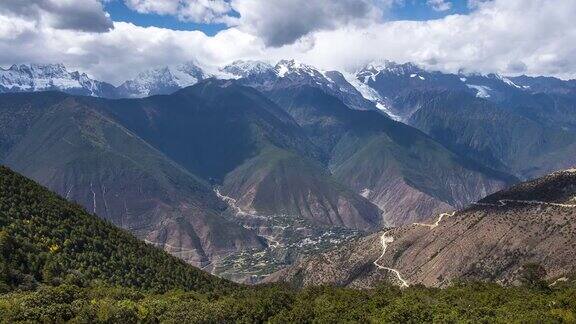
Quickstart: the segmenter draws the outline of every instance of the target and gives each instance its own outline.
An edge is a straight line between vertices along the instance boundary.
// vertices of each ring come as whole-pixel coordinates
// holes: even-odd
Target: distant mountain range
[[[370,64],[354,75],[335,71],[324,71],[289,59],[273,64],[251,61],[237,61],[210,75],[191,62],[147,71],[117,87],[93,80],[84,74],[68,72],[63,65],[15,65],[0,74],[0,98],[0,162],[35,180],[90,211],[134,233],[138,237],[206,270],[237,280],[255,281],[299,258],[385,227],[421,222],[437,214],[461,208],[509,185],[576,165],[576,95],[574,82],[542,77],[507,78],[495,75],[462,75],[426,71],[413,64]]]
[[[250,249],[261,250],[269,247],[268,234],[259,232],[260,228],[274,228],[284,218],[290,219],[290,231],[298,227],[307,230],[300,235],[307,235],[309,228],[345,228],[368,231],[378,229],[382,224],[381,211],[366,199],[338,182],[323,166],[323,152],[312,143],[288,114],[255,90],[229,81],[209,80],[171,95],[137,99],[109,100],[86,97],[77,97],[55,92],[3,94],[0,99],[2,163],[36,180],[65,197],[81,204],[88,210],[134,233],[139,237],[195,265],[215,267],[215,261],[234,253]],[[236,210],[229,207],[213,190],[220,186],[219,193],[230,197],[256,221],[265,217],[278,216],[255,229],[236,218]]]
[[[576,80],[562,80],[552,77],[532,77],[526,76],[506,77],[495,74],[452,74],[425,70],[412,63],[399,64],[385,60],[382,64],[371,63],[353,74],[336,71],[326,71],[292,60],[282,60],[274,65],[261,61],[236,61],[219,69],[219,73],[208,73],[196,62],[192,61],[176,65],[157,67],[141,72],[134,79],[128,80],[116,87],[108,83],[91,79],[87,74],[75,71],[70,73],[63,64],[16,64],[7,69],[0,69],[0,92],[24,92],[54,90],[75,94],[109,98],[135,98],[161,94],[170,94],[180,89],[209,78],[240,78],[247,79],[246,84],[258,85],[260,88],[286,86],[306,83],[315,87],[320,87],[338,97],[351,108],[363,110],[377,106],[383,110],[392,109],[389,113],[400,113],[397,117],[405,119],[409,117],[409,112],[394,109],[394,99],[400,94],[416,90],[441,90],[464,91],[481,98],[500,101],[511,96],[516,92],[576,95]]]

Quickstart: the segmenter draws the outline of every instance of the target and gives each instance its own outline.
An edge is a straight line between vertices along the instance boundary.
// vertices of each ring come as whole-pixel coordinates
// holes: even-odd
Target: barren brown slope
[[[366,199],[339,183],[317,163],[304,159],[293,153],[273,147],[269,147],[256,157],[248,160],[241,166],[227,175],[222,190],[227,195],[238,197],[237,203],[240,208],[266,215],[298,215],[316,226],[341,227],[370,231],[380,229],[382,220],[381,211],[374,205]]]
[[[354,243],[303,261],[272,276],[269,280],[287,281],[299,286],[329,283],[355,287],[371,287],[386,278],[400,284],[404,281],[408,284],[422,284],[430,286],[444,286],[456,279],[478,279],[510,284],[516,282],[519,269],[526,263],[540,263],[547,271],[549,279],[559,278],[576,271],[576,172],[572,170],[556,173],[489,196],[477,204],[453,214],[446,214],[440,221],[432,220],[426,224],[413,224],[374,234],[361,239]]]

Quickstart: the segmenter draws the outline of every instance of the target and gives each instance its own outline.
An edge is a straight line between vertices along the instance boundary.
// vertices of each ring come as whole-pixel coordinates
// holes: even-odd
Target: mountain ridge
[[[518,283],[518,275],[524,264],[537,263],[544,267],[548,279],[553,280],[567,276],[576,270],[573,247],[576,243],[573,234],[576,230],[573,220],[576,215],[576,171],[571,169],[562,171],[497,192],[459,211],[441,214],[427,222],[413,224],[382,231],[359,239],[353,244],[338,247],[331,251],[303,260],[298,264],[272,275],[266,281],[284,281],[300,286],[323,284],[332,284],[360,288],[374,287],[378,282],[385,280],[404,286],[419,284],[438,287],[448,287],[453,281],[462,279],[492,281],[507,284]]]
[[[64,282],[79,283],[100,280],[109,284],[160,292],[172,289],[184,289],[194,291],[228,290],[236,285],[205,273],[137,239],[128,233],[89,213],[79,206],[67,201],[34,182],[12,171],[4,166],[0,166],[0,251],[0,288],[31,290],[40,284],[58,285]]]
[[[208,80],[170,95],[162,95],[139,99],[108,99],[74,96],[51,92],[4,94],[0,96],[0,120],[15,126],[3,127],[0,136],[4,163],[29,176],[113,223],[130,230],[139,237],[193,264],[234,274],[221,265],[223,259],[252,250],[260,251],[269,249],[272,241],[268,227],[277,236],[288,237],[275,231],[276,222],[294,221],[287,231],[294,231],[293,226],[307,229],[299,235],[312,238],[336,228],[344,228],[328,235],[348,237],[350,230],[376,230],[381,222],[379,209],[356,193],[338,189],[337,181],[328,173],[324,172],[325,163],[323,155],[300,130],[291,117],[256,90],[223,80]],[[260,163],[274,165],[265,178],[252,178],[251,185],[260,198],[275,183],[281,184],[277,189],[298,197],[297,203],[287,206],[280,200],[257,199],[250,207],[259,212],[278,214],[253,215],[257,221],[266,215],[266,222],[255,229],[251,223],[245,223],[212,189],[224,184],[223,193],[241,201],[246,192],[238,187],[225,185],[250,176],[240,168],[252,158],[260,159]],[[306,174],[306,180],[295,187],[287,178],[287,169],[292,174]],[[272,147],[288,157],[277,162],[264,151]],[[276,256],[281,262],[289,254]]]

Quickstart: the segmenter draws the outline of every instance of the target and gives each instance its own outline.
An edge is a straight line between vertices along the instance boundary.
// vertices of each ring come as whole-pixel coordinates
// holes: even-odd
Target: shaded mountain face
[[[356,73],[356,78],[363,83],[376,90],[381,97],[390,100],[410,89],[427,90],[429,91],[434,90],[459,89],[464,91],[468,89],[462,81],[457,75],[426,71],[411,63],[401,64],[397,64],[393,62],[386,62],[383,64],[370,64],[365,67]]]
[[[429,217],[433,213],[463,206],[501,188],[515,181],[513,177],[483,167],[450,151],[423,133],[409,126],[393,121],[379,112],[351,110],[337,98],[330,96],[318,89],[306,86],[264,92],[293,116],[308,135],[329,157],[329,168],[339,180],[383,209],[387,224],[402,224]]]
[[[384,105],[388,114],[399,120],[404,121],[408,120],[420,107],[411,102],[412,97],[416,95],[432,96],[446,92],[461,92],[496,103],[507,109],[516,109],[518,113],[522,112],[536,114],[541,111],[545,120],[554,122],[563,121],[548,114],[551,110],[550,104],[541,102],[546,98],[550,101],[555,102],[575,95],[576,84],[574,80],[562,80],[550,77],[507,77],[495,74],[484,74],[466,73],[452,74],[426,70],[411,63],[399,64],[387,61],[382,64],[370,64],[356,73],[354,85],[359,89],[368,88],[374,92],[362,91],[365,97],[375,102],[379,102]],[[531,96],[535,94],[540,94],[540,96]]]
[[[67,96],[57,93],[7,94],[0,97],[0,119],[7,123],[0,134],[3,162],[70,199],[79,202],[90,211],[131,231],[141,238],[195,265],[207,266],[213,271],[217,261],[241,251],[267,249],[273,239],[264,229],[274,223],[274,216],[307,221],[304,225],[294,220],[291,225],[312,229],[307,235],[322,235],[313,229],[341,227],[362,230],[375,230],[381,226],[380,210],[364,198],[344,187],[323,169],[326,157],[305,135],[289,115],[254,89],[237,85],[233,82],[210,80],[168,96],[159,96],[142,99],[109,100]],[[256,229],[237,217],[237,210],[229,204],[227,199],[237,200],[259,220],[263,214],[271,220]],[[212,189],[215,184],[226,197],[216,195]],[[262,171],[258,176],[250,171],[255,165]],[[280,195],[294,198],[289,204]]]
[[[569,111],[573,107],[567,98],[562,109],[560,105],[543,98],[540,104],[533,95],[524,95],[525,108],[511,108],[480,98],[476,98],[466,93],[446,91],[442,93],[427,93],[413,92],[406,96],[402,104],[419,107],[406,122],[423,131],[452,150],[493,168],[516,175],[521,178],[528,179],[560,169],[564,169],[576,163],[576,133],[568,126],[564,127],[541,121],[557,118],[565,111],[565,124],[568,124],[574,113]],[[531,108],[539,116],[530,116]],[[546,104],[550,109],[545,108]]]
[[[293,150],[312,159],[322,159],[318,149],[300,132],[296,123],[285,113],[270,101],[253,89],[239,86],[229,81],[210,80],[178,92],[171,96],[158,96],[140,100],[123,100],[102,102],[101,107],[121,123],[189,171],[203,178],[221,182],[225,175],[241,164],[248,158],[257,154],[261,148],[267,145],[273,145],[284,149]]]
[[[478,98],[483,98],[495,102],[503,102],[514,96],[521,94],[528,89],[516,84],[509,78],[493,74],[482,75],[478,74],[452,74],[425,70],[411,63],[399,64],[387,61],[382,64],[370,64],[356,73],[355,77],[360,84],[376,91],[376,99],[386,106],[386,112],[397,120],[406,121],[421,107],[410,101],[415,94],[432,95],[442,93],[447,91],[467,93]]]
[[[193,264],[202,265],[219,256],[245,248],[262,247],[263,243],[255,234],[228,220],[221,213],[227,206],[217,198],[207,184],[181,167],[90,103],[77,98],[60,96],[62,101],[35,110],[36,116],[30,117],[34,121],[17,131],[22,134],[6,150],[3,163],[30,177],[69,199],[78,202],[91,212],[133,232],[139,237],[159,246]],[[2,116],[9,116],[20,109],[19,100],[25,106],[34,101],[23,101],[21,97],[42,97],[43,94],[3,95]],[[3,138],[15,137],[10,134],[2,134]],[[16,98],[11,105],[11,98]]]
[[[576,170],[570,170],[555,173],[539,179],[524,183],[486,197],[479,202],[457,212],[443,215],[426,223],[418,223],[388,230],[362,238],[352,244],[344,245],[336,249],[305,260],[298,264],[273,275],[267,280],[287,281],[299,286],[318,284],[334,284],[356,287],[373,287],[385,279],[402,285],[423,284],[429,286],[445,286],[455,279],[470,279],[494,281],[506,284],[516,284],[521,266],[530,263],[541,264],[547,270],[547,279],[554,280],[568,275],[576,270],[574,250],[576,234]]]
[[[499,107],[506,110],[532,120],[546,127],[560,129],[571,132],[576,132],[576,93],[572,94],[542,93],[529,94],[524,92],[510,97],[505,101],[499,104]]]
[[[523,75],[521,76],[513,77],[509,78],[516,84],[527,90],[527,91],[531,93],[564,94],[576,94],[576,80],[567,80],[569,81],[562,80],[552,77],[546,77],[542,76],[534,77]]]
[[[576,132],[576,97],[572,91],[574,82],[550,78],[539,78],[523,77],[509,78],[493,74],[450,74],[427,71],[409,63],[401,64],[387,62],[382,65],[369,65],[356,75],[357,80],[377,93],[377,100],[383,102],[390,116],[421,130],[456,153],[490,167],[516,176],[525,180],[569,167],[575,163],[576,149],[573,143]]]
[[[50,285],[65,282],[89,282],[96,279],[110,284],[156,291],[166,291],[172,289],[192,290],[201,292],[216,291],[234,288],[234,284],[203,272],[159,250],[87,212],[79,206],[69,202],[30,180],[4,167],[0,167],[0,248],[0,264],[2,271],[0,278],[0,287],[4,292],[17,289],[30,290],[41,283]]]
[[[357,195],[349,191],[346,196],[340,191],[331,189],[336,183],[329,174],[322,171],[322,163],[325,159],[323,152],[312,143],[289,115],[254,89],[241,86],[231,81],[209,80],[194,87],[185,89],[169,97],[154,97],[144,100],[144,104],[136,102],[135,106],[126,105],[120,100],[105,108],[126,126],[187,170],[205,179],[224,185],[223,193],[241,202],[241,207],[265,214],[290,214],[302,216],[323,225],[346,226],[347,220],[336,220],[328,214],[335,212],[344,219],[351,216],[356,219],[349,224],[361,224],[360,229],[375,229],[381,222],[374,216],[379,214],[378,209]],[[284,208],[282,198],[267,202],[264,192],[269,189],[263,184],[264,180],[276,183],[278,189],[288,197],[298,191],[301,199],[297,208]],[[300,172],[305,177],[312,176],[321,182],[290,184],[291,177]],[[358,200],[365,210],[361,212],[354,208],[346,209],[349,199]],[[309,206],[317,203],[330,205],[334,207],[308,212]],[[253,173],[255,166],[262,167],[258,171],[262,178]],[[340,199],[343,207],[335,207]]]

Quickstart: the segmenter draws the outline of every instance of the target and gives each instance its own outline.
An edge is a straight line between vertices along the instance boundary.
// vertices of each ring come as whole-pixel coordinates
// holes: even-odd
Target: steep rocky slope
[[[267,148],[259,155],[250,159],[226,176],[222,190],[225,194],[239,197],[236,202],[239,208],[265,215],[297,215],[317,225],[342,227],[365,230],[369,231],[379,227],[382,221],[381,212],[367,200],[338,182],[316,162],[303,159],[293,153],[275,148]]]
[[[330,157],[329,166],[336,178],[380,207],[384,212],[385,220],[389,225],[409,223],[452,208],[459,208],[488,194],[494,192],[515,181],[513,177],[484,167],[452,152],[418,130],[390,119],[377,111],[361,111],[349,109],[344,103],[318,89],[306,85],[264,92],[287,111],[300,125],[308,135]]]
[[[342,246],[332,251],[304,260],[298,264],[272,275],[268,280],[286,281],[301,286],[316,284],[334,284],[356,287],[372,287],[382,280],[389,280],[403,286],[421,283],[430,286],[444,286],[457,279],[478,279],[510,284],[517,282],[518,272],[523,265],[529,263],[539,263],[547,270],[547,279],[557,279],[576,271],[576,257],[574,253],[576,244],[576,169],[555,173],[539,179],[521,184],[489,196],[474,205],[454,213],[443,214],[427,223],[417,223],[380,232],[358,240],[353,244]]]

